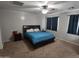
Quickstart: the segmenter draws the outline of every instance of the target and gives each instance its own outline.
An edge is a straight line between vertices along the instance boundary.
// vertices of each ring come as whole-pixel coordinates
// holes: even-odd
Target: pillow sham
[[[27,29],[26,32],[34,32],[34,30],[32,29]]]
[[[37,28],[33,30],[36,32],[41,31]]]

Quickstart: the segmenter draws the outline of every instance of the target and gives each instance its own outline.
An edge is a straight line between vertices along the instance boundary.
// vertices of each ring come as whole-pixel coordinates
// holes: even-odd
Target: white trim
[[[59,29],[59,20],[60,18],[58,16],[57,27],[57,32]]]
[[[52,16],[51,18],[51,31],[52,29]]]
[[[67,20],[68,25],[67,23],[66,34],[68,31],[68,29],[70,20],[70,16],[68,14],[68,22]]]
[[[78,22],[77,27],[76,34],[78,34],[79,24],[79,16],[78,18]]]

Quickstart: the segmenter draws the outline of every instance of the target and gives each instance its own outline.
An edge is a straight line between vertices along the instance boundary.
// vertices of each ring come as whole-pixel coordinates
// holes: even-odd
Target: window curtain
[[[48,18],[47,19],[47,29],[51,30],[51,17],[50,17]]]
[[[78,15],[71,15],[70,18],[68,30],[68,33],[72,34],[76,34],[77,30],[78,20]]]
[[[57,27],[58,17],[51,17],[47,18],[47,29],[57,31]]]
[[[52,17],[52,30],[57,31],[57,27],[58,17]]]

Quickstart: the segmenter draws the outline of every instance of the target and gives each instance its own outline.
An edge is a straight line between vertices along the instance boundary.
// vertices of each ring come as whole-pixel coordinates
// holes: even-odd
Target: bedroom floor
[[[29,46],[31,45],[27,42],[29,41],[25,42],[22,40],[20,41],[12,42],[8,42],[4,44],[4,49],[2,50],[0,50],[0,57],[16,57],[14,58],[19,57],[17,58],[24,57],[50,57],[55,58],[55,57],[59,58],[62,57],[60,58],[65,57],[79,57],[79,47],[75,45],[71,44],[61,40],[57,40],[53,43],[49,43],[49,44],[44,46],[37,49],[31,49],[33,48]]]

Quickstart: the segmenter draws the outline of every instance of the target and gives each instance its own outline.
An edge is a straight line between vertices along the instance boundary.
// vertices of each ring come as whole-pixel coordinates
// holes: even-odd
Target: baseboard
[[[65,40],[62,39],[58,39],[61,40],[62,40],[69,43],[79,46],[79,44],[74,42],[69,41],[64,39]]]

